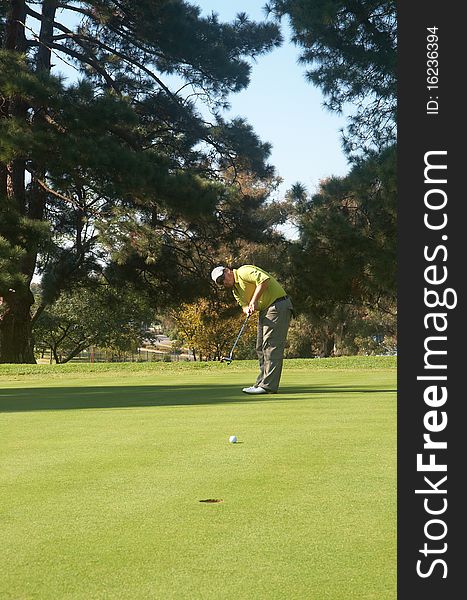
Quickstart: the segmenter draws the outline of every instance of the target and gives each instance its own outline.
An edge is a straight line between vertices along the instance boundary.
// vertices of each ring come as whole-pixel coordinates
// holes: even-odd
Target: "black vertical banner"
[[[463,509],[467,434],[465,415],[467,363],[465,350],[467,339],[465,289],[464,281],[467,276],[466,184],[467,168],[466,105],[464,93],[467,28],[465,17],[465,3],[403,0],[398,3],[398,189],[399,255],[398,420],[398,600],[453,599],[465,595],[463,581],[466,576]]]

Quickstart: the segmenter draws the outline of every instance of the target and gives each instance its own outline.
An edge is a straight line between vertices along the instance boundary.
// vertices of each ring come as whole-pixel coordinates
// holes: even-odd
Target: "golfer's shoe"
[[[269,393],[265,389],[261,387],[251,386],[252,387],[247,387],[242,389],[242,392],[249,394],[264,394]]]

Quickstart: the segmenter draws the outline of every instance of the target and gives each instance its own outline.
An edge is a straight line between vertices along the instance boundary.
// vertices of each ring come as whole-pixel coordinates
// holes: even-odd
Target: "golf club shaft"
[[[247,315],[245,320],[234,343],[232,349],[230,353],[230,357],[232,357],[233,353],[234,350],[242,334],[249,319],[250,315]]]

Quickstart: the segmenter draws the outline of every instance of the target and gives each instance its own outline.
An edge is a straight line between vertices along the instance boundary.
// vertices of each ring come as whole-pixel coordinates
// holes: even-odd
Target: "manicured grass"
[[[95,373],[97,374],[111,371],[116,372],[123,376],[126,372],[132,376],[138,373],[147,373],[151,374],[167,371],[172,372],[187,371],[192,372],[217,370],[221,367],[217,362],[191,362],[181,361],[179,362],[103,363],[68,363],[61,365],[50,365],[46,364],[30,365],[0,364],[0,385],[4,377],[13,378],[29,375],[48,375],[60,378],[63,374]],[[291,359],[286,361],[288,370],[293,369],[317,370],[328,369],[391,369],[396,367],[396,356],[348,356],[342,357],[319,359]],[[252,360],[246,361],[235,361],[228,366],[229,371],[243,371],[249,367],[256,370],[257,361]]]
[[[395,359],[388,357],[354,359],[286,361],[280,394],[257,397],[244,396],[239,389],[254,382],[256,367],[254,361],[202,365],[178,364],[0,366],[0,562],[2,566],[1,599],[132,599],[236,599],[389,600],[396,599],[396,446]],[[228,437],[237,434],[240,444],[229,444]],[[204,499],[223,499],[219,504],[200,503]]]

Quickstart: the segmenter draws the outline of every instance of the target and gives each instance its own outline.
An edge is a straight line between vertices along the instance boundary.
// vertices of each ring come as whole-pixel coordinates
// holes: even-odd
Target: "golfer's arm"
[[[257,305],[257,304],[263,293],[264,293],[267,288],[269,284],[269,280],[265,280],[258,285],[257,286],[250,301],[250,305],[254,304]]]

